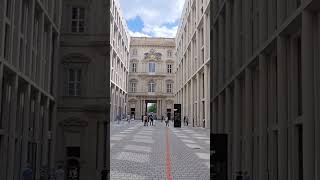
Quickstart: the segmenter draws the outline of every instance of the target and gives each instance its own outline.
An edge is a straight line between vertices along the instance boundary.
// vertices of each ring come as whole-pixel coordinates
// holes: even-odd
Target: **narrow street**
[[[174,128],[172,122],[170,122],[170,127],[166,127],[164,122],[159,120],[154,122],[154,126],[143,126],[142,122],[138,120],[130,123],[122,122],[120,124],[114,123],[111,126],[111,146],[111,161],[110,165],[111,171],[111,180],[125,180],[129,179],[144,180],[162,180],[166,179],[171,180],[188,180],[209,180],[209,163],[210,159],[209,154],[209,147],[210,143],[209,134],[209,129],[195,128],[188,126],[183,126],[180,128]]]

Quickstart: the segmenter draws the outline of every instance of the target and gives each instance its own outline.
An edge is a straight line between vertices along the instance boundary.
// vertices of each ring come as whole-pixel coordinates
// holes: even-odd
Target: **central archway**
[[[148,113],[148,114],[153,112],[155,115],[157,112],[157,101],[155,100],[147,100],[145,101],[146,105],[145,108],[146,106],[146,111],[144,111]]]

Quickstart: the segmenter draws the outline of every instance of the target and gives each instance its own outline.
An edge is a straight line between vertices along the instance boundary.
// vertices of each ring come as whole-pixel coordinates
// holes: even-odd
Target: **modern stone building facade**
[[[109,21],[109,13],[106,12],[109,7],[109,1],[101,0],[90,1],[84,0],[63,0],[62,11],[61,39],[60,44],[59,79],[57,119],[57,133],[56,160],[56,165],[63,165],[68,179],[70,172],[75,171],[81,180],[96,180],[101,179],[101,170],[109,168],[109,143],[106,142],[109,137],[110,86],[108,83],[110,78],[109,41],[110,36],[109,31],[110,26]],[[99,19],[99,24],[96,20]]]
[[[1,0],[0,3],[0,168],[0,179],[7,180],[16,180],[21,179],[22,171],[29,162],[32,167],[35,179],[39,179],[40,173],[40,168],[46,168],[50,169],[54,167],[54,161],[55,131],[56,127],[55,123],[55,111],[57,103],[56,92],[57,79],[55,77],[57,73],[61,7],[61,1],[15,0]]]
[[[157,109],[156,114],[159,119],[163,115],[164,117],[169,116],[169,118],[173,118],[174,91],[175,77],[173,70],[175,66],[175,57],[174,53],[175,47],[175,42],[173,38],[160,38],[132,37],[130,44],[130,64],[129,83],[128,114],[134,115],[136,119],[141,119],[143,115],[148,111],[146,107],[148,102],[156,104]]]
[[[210,84],[210,39],[210,11],[209,0],[186,0],[183,11],[181,22],[176,37],[176,48],[177,64],[175,69],[176,79],[176,90],[175,97],[177,103],[182,104],[182,117],[186,115],[189,119],[189,123],[194,126],[201,126],[206,128],[210,128],[210,97],[209,99],[210,94],[209,90]]]
[[[110,21],[110,53],[111,69],[110,73],[111,81],[111,110],[110,116],[111,120],[116,120],[116,117],[126,115],[127,109],[128,91],[128,87],[129,63],[129,57],[130,39],[125,19],[123,17],[120,7],[119,0],[111,0],[110,13],[111,14]]]
[[[316,0],[298,0],[294,1],[284,0],[222,0],[220,1],[212,1],[212,43],[211,78],[213,83],[211,89],[211,114],[212,120],[211,125],[212,133],[227,133],[229,142],[228,149],[228,180],[234,179],[233,174],[239,171],[248,171],[251,179],[268,180],[315,180],[320,178],[320,116],[319,112],[320,104],[320,73],[319,45],[320,41],[320,3]]]

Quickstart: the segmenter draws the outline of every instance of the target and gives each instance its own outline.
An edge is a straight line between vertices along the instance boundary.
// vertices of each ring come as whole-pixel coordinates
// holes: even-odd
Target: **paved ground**
[[[111,167],[111,180],[162,180],[166,179],[171,180],[209,180],[210,171],[209,168],[209,146],[210,142],[209,135],[209,129],[197,128],[182,126],[182,128],[173,128],[173,124],[171,123],[169,128],[165,126],[165,122],[156,121],[154,126],[143,126],[142,122],[137,120],[128,124],[126,121],[119,124],[115,123],[111,123]]]

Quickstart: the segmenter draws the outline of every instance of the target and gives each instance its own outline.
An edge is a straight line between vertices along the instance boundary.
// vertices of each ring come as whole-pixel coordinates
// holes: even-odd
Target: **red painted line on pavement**
[[[168,180],[172,180],[171,169],[171,164],[170,153],[169,134],[168,129],[166,129],[166,172],[167,178]]]

